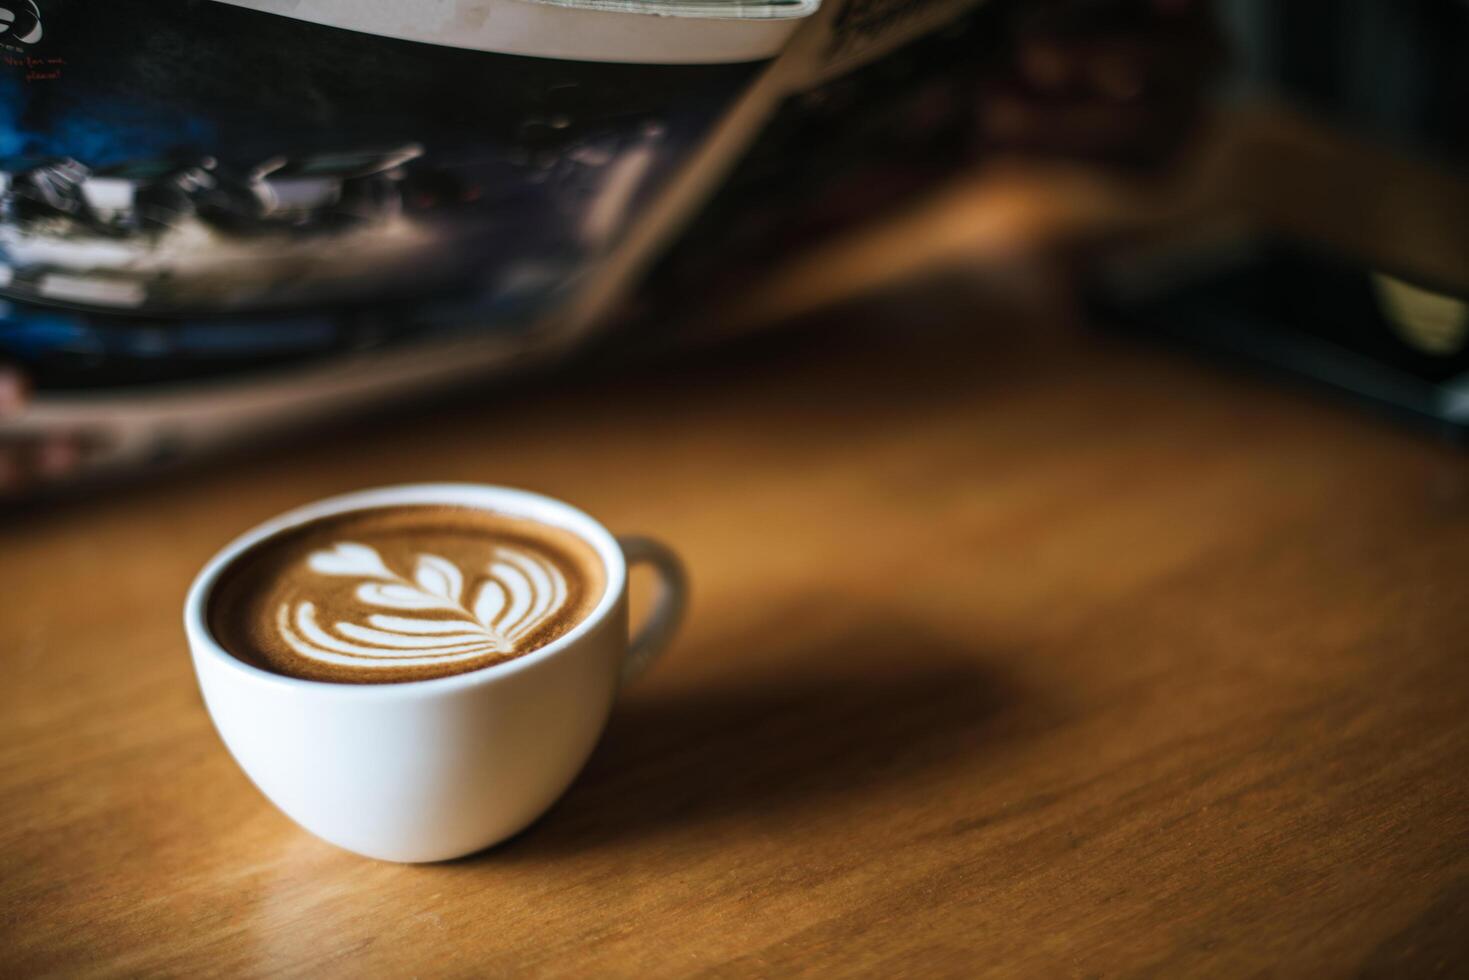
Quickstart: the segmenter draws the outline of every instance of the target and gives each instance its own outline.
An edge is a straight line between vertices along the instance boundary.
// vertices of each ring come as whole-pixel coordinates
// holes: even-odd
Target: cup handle
[[[620,672],[620,683],[625,684],[644,673],[663,652],[679,625],[686,609],[688,588],[687,576],[681,561],[671,549],[656,540],[641,536],[622,536],[617,539],[629,567],[641,562],[652,566],[659,580],[653,605],[645,621],[632,636]]]

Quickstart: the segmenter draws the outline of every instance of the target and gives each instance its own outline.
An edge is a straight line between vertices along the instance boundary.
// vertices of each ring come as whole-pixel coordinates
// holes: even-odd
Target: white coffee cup
[[[577,776],[602,732],[620,684],[642,672],[665,647],[682,617],[688,588],[681,564],[669,549],[645,537],[615,537],[586,513],[554,499],[511,488],[463,484],[421,484],[373,489],[331,498],[289,512],[243,534],[213,557],[194,580],[185,604],[185,627],[205,704],[226,746],[261,791],[296,823],[331,843],[370,857],[403,862],[442,861],[479,850],[515,834],[545,812]],[[387,684],[342,684],[299,679],[264,671],[229,654],[208,629],[208,603],[222,572],[247,549],[288,529],[332,515],[385,506],[445,504],[478,508],[548,524],[575,533],[594,548],[606,571],[605,593],[590,614],[562,637],[526,655],[496,665],[436,679]],[[653,608],[636,635],[628,638],[627,565],[650,563],[661,581]]]

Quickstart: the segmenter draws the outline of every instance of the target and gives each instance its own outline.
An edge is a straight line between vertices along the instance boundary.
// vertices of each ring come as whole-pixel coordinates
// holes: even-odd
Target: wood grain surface
[[[969,309],[876,330],[839,329],[576,381],[410,412],[0,523],[0,973],[12,975],[166,974],[672,976],[1465,975],[1469,934],[1469,464],[1462,453],[1338,403],[1117,340],[1032,329]],[[552,493],[582,505],[616,530],[658,533],[686,555],[697,591],[690,621],[667,659],[623,700],[586,772],[551,812],[517,839],[468,859],[429,867],[373,863],[320,842],[293,826],[251,787],[215,736],[194,684],[179,620],[184,590],[202,561],[237,532],[286,508],[353,487],[433,479],[500,482]]]

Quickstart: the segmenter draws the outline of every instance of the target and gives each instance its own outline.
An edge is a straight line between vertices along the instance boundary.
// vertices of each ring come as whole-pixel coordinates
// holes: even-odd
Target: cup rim
[[[430,695],[486,685],[539,664],[572,647],[606,620],[625,588],[627,562],[615,537],[597,520],[569,503],[531,491],[499,485],[464,483],[419,483],[377,487],[331,496],[292,509],[252,527],[229,542],[207,561],[191,583],[184,605],[184,626],[194,658],[208,657],[245,680],[315,693],[360,698]],[[362,684],[291,677],[255,666],[230,653],[209,629],[206,612],[210,598],[224,571],[247,550],[300,525],[334,515],[393,506],[426,506],[435,504],[468,507],[547,524],[577,535],[596,551],[607,573],[603,593],[590,613],[565,634],[529,653],[472,670],[429,679]]]

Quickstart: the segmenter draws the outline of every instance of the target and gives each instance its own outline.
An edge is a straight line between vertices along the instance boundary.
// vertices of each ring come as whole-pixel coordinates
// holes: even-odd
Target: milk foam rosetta
[[[348,513],[314,522],[258,544],[227,569],[209,603],[209,621],[215,636],[233,655],[274,672],[310,679],[367,683],[422,679],[471,670],[536,650],[575,626],[591,612],[604,589],[604,571],[594,549],[572,533],[538,523],[472,509],[434,506],[402,506]]]
[[[341,620],[325,628],[318,622],[315,602],[280,603],[276,620],[281,639],[300,655],[322,662],[379,670],[409,664],[441,664],[476,659],[488,653],[515,654],[520,640],[563,609],[569,595],[565,577],[550,560],[523,547],[495,546],[485,568],[489,575],[470,596],[466,594],[464,575],[456,565],[441,556],[419,553],[412,579],[390,570],[372,546],[342,541],[332,549],[311,553],[306,565],[317,574],[365,579],[354,591],[364,610],[358,621]],[[430,611],[448,615],[432,617],[421,615]],[[394,614],[368,611],[395,610]]]

